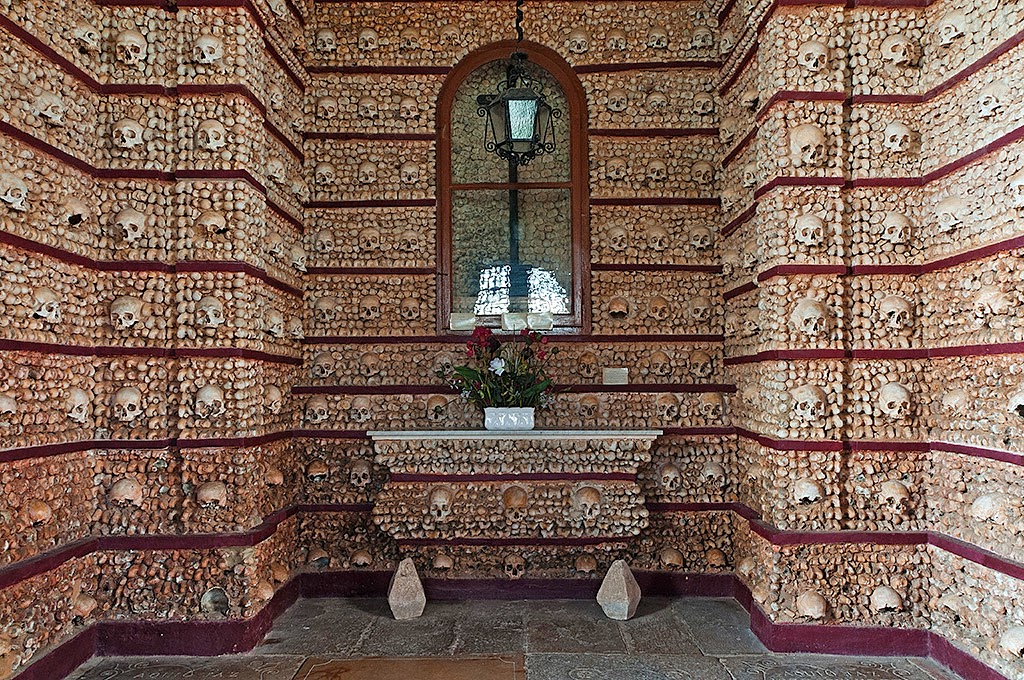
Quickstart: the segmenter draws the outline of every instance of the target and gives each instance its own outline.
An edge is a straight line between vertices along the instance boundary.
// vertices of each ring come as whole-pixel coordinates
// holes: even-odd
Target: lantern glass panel
[[[509,99],[508,104],[508,113],[510,139],[516,141],[533,140],[535,136],[535,125],[537,114],[538,103],[536,99]]]

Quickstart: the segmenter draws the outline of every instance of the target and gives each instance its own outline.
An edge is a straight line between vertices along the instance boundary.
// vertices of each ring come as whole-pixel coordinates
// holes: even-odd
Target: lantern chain
[[[516,23],[517,41],[521,43],[524,39],[524,31],[522,25],[524,18],[524,13],[522,8],[525,0],[516,0]]]

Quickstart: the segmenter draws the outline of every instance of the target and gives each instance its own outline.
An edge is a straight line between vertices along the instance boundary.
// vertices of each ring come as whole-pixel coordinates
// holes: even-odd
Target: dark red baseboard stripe
[[[639,272],[676,272],[709,273],[718,274],[722,273],[722,265],[665,264],[639,264],[617,263],[592,263],[591,271]]]
[[[938,358],[954,358],[1011,354],[1024,354],[1024,342],[998,343],[983,345],[966,345],[931,348],[901,348],[843,349],[802,349],[768,350],[749,355],[728,356],[724,358],[725,365],[735,365],[773,361],[850,359],[899,360]]]
[[[621,481],[632,482],[636,480],[636,474],[620,473],[552,473],[507,474],[393,474],[389,476],[390,481],[398,483],[469,482],[534,481]]]

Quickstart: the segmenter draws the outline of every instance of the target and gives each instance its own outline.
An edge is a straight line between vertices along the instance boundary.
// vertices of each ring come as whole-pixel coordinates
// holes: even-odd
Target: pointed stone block
[[[641,599],[641,590],[625,560],[617,560],[610,567],[597,594],[597,600],[607,617],[616,620],[628,620],[634,615]]]
[[[417,618],[422,615],[426,602],[425,593],[412,558],[406,558],[399,563],[398,567],[391,580],[388,590],[388,602],[396,620],[405,620]]]

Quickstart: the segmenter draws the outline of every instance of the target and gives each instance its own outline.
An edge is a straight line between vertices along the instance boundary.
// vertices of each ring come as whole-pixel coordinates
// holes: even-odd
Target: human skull
[[[753,188],[757,186],[758,182],[758,170],[756,162],[750,162],[743,166],[741,178],[741,184],[743,188]]]
[[[524,521],[528,514],[528,493],[520,486],[514,485],[507,488],[502,495],[502,500],[506,522],[511,525],[520,523]]]
[[[286,171],[283,163],[280,159],[272,158],[267,161],[266,170],[266,176],[275,183],[282,185],[287,181]]]
[[[458,46],[461,40],[461,36],[459,28],[456,24],[447,24],[442,26],[439,32],[439,37],[441,45],[451,48]]]
[[[111,504],[120,507],[125,507],[130,506],[141,507],[143,500],[143,490],[141,485],[134,479],[130,477],[124,477],[117,480],[110,488],[108,492],[108,499]]]
[[[28,200],[29,192],[27,184],[20,177],[10,173],[0,173],[0,199],[11,209],[18,212],[24,212],[28,210]]]
[[[142,315],[144,304],[142,300],[136,297],[130,296],[120,296],[111,302],[109,310],[109,315],[112,327],[116,330],[123,331],[130,329],[134,326],[142,319]]]
[[[689,307],[689,313],[694,322],[702,324],[710,321],[712,316],[713,308],[712,304],[709,298],[703,296],[699,296],[691,299]]]
[[[798,47],[798,63],[812,73],[816,73],[821,71],[826,68],[829,58],[829,51],[826,45],[818,41],[813,40],[805,42]]]
[[[287,321],[287,327],[288,335],[295,339],[300,340],[304,338],[304,333],[303,324],[301,318],[293,317]]]
[[[578,556],[574,562],[575,569],[578,573],[586,575],[591,575],[597,570],[598,566],[596,558],[590,553],[585,553]]]
[[[795,167],[819,167],[823,165],[826,155],[825,135],[816,124],[806,123],[794,127],[790,130],[789,137],[790,160]]]
[[[368,96],[364,96],[359,99],[357,106],[357,113],[362,118],[373,120],[379,118],[379,103],[375,98]]]
[[[1000,526],[1007,526],[1015,519],[1012,515],[1011,502],[1007,495],[1000,493],[988,493],[980,496],[972,502],[970,510],[972,518],[978,523],[990,523]]]
[[[271,110],[276,111],[281,111],[285,105],[285,94],[283,89],[276,83],[271,83],[268,89],[268,98]]]
[[[589,423],[594,421],[599,417],[601,410],[601,404],[598,398],[593,395],[586,395],[581,398],[578,405],[578,409],[581,417],[585,422]]]
[[[613,319],[622,320],[628,317],[630,312],[629,303],[623,297],[613,297],[609,302],[609,314]]]
[[[49,91],[43,90],[37,97],[34,103],[33,112],[51,126],[63,126],[66,110],[66,106],[62,98],[58,95]]]
[[[680,412],[680,406],[678,398],[671,394],[662,394],[657,397],[655,403],[655,409],[657,417],[660,421],[670,423],[674,422],[679,418]]]
[[[378,250],[381,244],[381,236],[379,231],[375,228],[371,227],[361,229],[357,236],[357,242],[360,250],[368,252]]]
[[[314,174],[314,181],[319,186],[329,186],[334,184],[336,180],[336,172],[335,168],[332,164],[325,162],[321,162],[315,167]]]
[[[333,354],[328,351],[318,353],[313,359],[310,367],[311,377],[322,379],[328,378],[334,375],[336,369],[335,360]]]
[[[946,392],[942,395],[941,402],[942,408],[954,416],[963,416],[967,414],[971,406],[971,398],[967,391],[959,388],[955,388]]]
[[[263,400],[266,410],[272,415],[279,414],[282,407],[283,401],[283,395],[280,389],[274,385],[268,384],[264,387]]]
[[[585,521],[590,522],[596,520],[601,512],[602,494],[598,489],[592,486],[586,485],[579,488],[574,492],[573,499],[573,507],[577,514]]]
[[[114,417],[119,421],[129,423],[135,420],[143,414],[142,393],[137,387],[122,387],[114,394],[112,404]]]
[[[135,30],[126,30],[118,34],[115,40],[115,53],[118,60],[125,65],[132,66],[138,66],[146,60],[148,51],[147,42],[143,35],[139,32]]]
[[[304,410],[306,421],[314,425],[323,423],[327,421],[329,416],[329,406],[327,400],[321,396],[313,396],[307,402]]]
[[[357,48],[363,52],[377,50],[379,43],[379,35],[373,28],[364,28],[359,34],[357,41]]]
[[[1011,304],[1007,295],[999,287],[986,285],[979,290],[974,299],[973,306],[976,325],[983,326],[989,325],[992,317],[1005,315],[1009,312]]]
[[[949,231],[962,224],[963,216],[967,213],[967,205],[959,196],[949,196],[939,201],[936,206],[937,220],[942,231]]]
[[[215,36],[204,34],[196,39],[193,46],[193,58],[194,62],[202,65],[211,65],[215,64],[221,60],[223,56],[223,43],[221,39]]]
[[[896,212],[886,212],[882,224],[882,239],[895,245],[905,244],[909,239],[913,226],[911,221],[906,215]]]
[[[653,113],[659,113],[668,108],[668,98],[663,92],[657,91],[652,91],[647,96],[645,100],[645,105],[648,110]]]
[[[740,98],[740,103],[743,108],[749,111],[755,111],[759,103],[760,97],[758,90],[754,87],[750,87],[742,92]]]
[[[700,414],[705,420],[714,421],[722,417],[725,405],[723,396],[719,393],[712,392],[710,393],[702,393],[698,398],[698,410]]]
[[[697,226],[690,231],[689,240],[694,249],[701,252],[709,250],[713,244],[713,235],[710,229],[702,226]]]
[[[123,149],[132,149],[142,145],[144,142],[144,129],[137,121],[125,118],[115,123],[112,129],[112,138],[115,147]]]
[[[300,272],[306,272],[306,264],[307,254],[304,248],[299,245],[293,245],[290,250],[290,261],[292,268]]]
[[[982,89],[980,95],[978,102],[978,115],[982,118],[992,118],[1002,115],[1005,111],[1005,107],[1011,100],[1011,87],[1004,81],[1000,80],[996,80]]]
[[[210,509],[208,508],[225,507],[227,504],[227,498],[228,492],[226,484],[221,481],[211,481],[204,483],[197,488],[196,493],[196,501],[200,507]]]
[[[665,182],[668,177],[668,168],[665,162],[655,159],[648,164],[646,174],[649,185],[657,185]]]
[[[327,96],[323,96],[316,99],[316,118],[326,121],[331,121],[336,118],[340,109],[338,101],[335,97]]]
[[[115,214],[114,225],[117,229],[117,233],[125,244],[133,244],[139,240],[143,235],[146,219],[144,214],[132,208],[127,208]]]
[[[197,233],[206,233],[209,237],[222,236],[228,232],[228,226],[226,217],[221,212],[210,210],[205,210],[196,218]]]
[[[648,303],[648,311],[651,317],[657,321],[666,321],[671,315],[671,307],[668,301],[663,296],[653,296]]]
[[[409,160],[401,165],[399,174],[401,183],[407,185],[414,185],[418,183],[420,176],[420,168],[418,164]]]
[[[737,139],[737,135],[740,123],[736,117],[732,116],[724,116],[719,123],[719,133],[720,139],[723,144],[730,145]]]
[[[880,585],[873,590],[870,596],[870,603],[873,610],[877,613],[885,613],[902,611],[903,606],[902,597],[891,587],[884,585]]]
[[[227,142],[227,130],[220,121],[212,119],[206,119],[198,127],[195,134],[194,141],[196,148],[211,151],[216,151],[226,146]]]
[[[373,351],[361,354],[358,360],[358,371],[361,376],[367,379],[374,378],[379,374],[381,369],[380,365],[381,363],[379,357]]]
[[[328,324],[334,321],[337,315],[337,302],[336,298],[330,297],[321,297],[316,300],[314,304],[313,313],[314,319],[319,322],[324,324]]]
[[[667,249],[671,244],[670,236],[667,230],[663,227],[657,224],[650,224],[647,228],[647,245],[649,249],[659,252]]]
[[[720,488],[724,488],[726,484],[726,473],[725,469],[720,463],[713,461],[708,461],[702,468],[701,473],[701,477],[708,485]]]
[[[0,393],[0,416],[14,416],[17,412],[17,401],[15,397],[8,393]],[[0,425],[8,425],[11,423],[0,420]]]
[[[330,474],[330,469],[326,463],[322,460],[318,459],[309,463],[306,468],[306,476],[312,481],[318,483],[326,481]]]
[[[721,35],[719,50],[720,54],[724,56],[729,54],[732,51],[736,44],[736,36],[732,31],[727,31]]]
[[[314,236],[313,243],[313,247],[316,252],[322,254],[327,254],[333,251],[335,247],[335,242],[334,233],[328,229],[324,229],[317,232]]]
[[[222,415],[226,412],[226,402],[223,390],[214,385],[207,385],[202,387],[197,391],[194,402],[194,412],[198,418],[210,419],[218,417]]]
[[[336,33],[332,30],[328,28],[322,28],[316,32],[314,40],[314,47],[316,51],[322,54],[330,54],[336,52],[338,46]]]
[[[404,298],[400,304],[399,309],[399,316],[406,321],[412,321],[420,318],[420,301],[416,298]]]
[[[1007,629],[1000,637],[999,644],[1001,648],[1011,655],[1017,657],[1024,657],[1024,626],[1015,626]]]
[[[680,569],[684,567],[685,561],[683,554],[678,549],[671,547],[663,547],[658,554],[659,561],[664,568],[669,569]]]
[[[222,303],[213,296],[203,296],[197,304],[195,314],[195,322],[197,326],[205,328],[217,328],[225,322],[225,315]]]
[[[33,308],[32,317],[46,321],[53,324],[60,323],[62,319],[61,304],[61,300],[55,291],[47,287],[38,287],[33,289],[32,295],[33,299]]]
[[[907,298],[897,295],[887,295],[879,302],[879,313],[887,329],[898,332],[912,329],[914,314],[912,304]]]
[[[809,248],[813,248],[821,246],[824,242],[825,228],[825,223],[823,219],[817,215],[810,213],[806,213],[797,217],[795,221],[794,237],[797,242]]]
[[[25,509],[25,515],[33,526],[35,526],[47,523],[52,519],[53,515],[51,507],[44,501],[40,499],[32,499],[27,502]]]
[[[911,501],[909,488],[902,482],[897,480],[887,480],[881,484],[879,492],[879,498],[881,505],[897,515],[903,515],[908,511]]]
[[[793,411],[800,420],[806,423],[818,425],[825,416],[826,406],[825,391],[815,385],[801,385],[790,390],[790,395],[793,405]]]
[[[427,419],[433,422],[443,422],[447,417],[448,398],[442,395],[432,395],[426,400],[425,411]]]
[[[881,44],[881,55],[883,60],[889,64],[896,66],[906,67],[914,65],[916,54],[916,49],[914,43],[906,37],[900,34],[894,34],[887,37]]]
[[[793,497],[796,502],[801,505],[809,505],[817,502],[821,500],[823,496],[823,492],[822,488],[818,482],[809,478],[800,478],[794,483],[793,490]]]
[[[814,590],[807,590],[800,594],[796,602],[797,614],[805,619],[814,620],[819,620],[824,619],[827,613],[827,602],[824,597]]]
[[[283,256],[285,249],[284,239],[277,232],[272,232],[267,235],[266,246],[266,251],[268,255],[277,258]]]
[[[406,27],[399,32],[399,49],[402,51],[411,51],[420,49],[421,46],[419,30],[413,27]]]
[[[367,487],[370,483],[372,475],[372,467],[369,461],[361,459],[356,459],[351,462],[349,468],[349,485],[355,488],[360,489]]]
[[[409,121],[418,120],[420,117],[420,111],[418,102],[411,97],[403,97],[400,102],[399,107],[399,117],[403,120]]]
[[[367,321],[377,320],[381,314],[381,301],[379,297],[375,295],[367,295],[359,298],[358,305],[359,315],[362,320]]]
[[[68,391],[65,405],[67,417],[72,421],[81,424],[85,423],[88,419],[90,415],[91,399],[89,394],[83,389],[76,387],[71,387]]]
[[[84,54],[95,53],[99,51],[100,45],[100,30],[83,20],[79,20],[76,24],[72,32],[73,37],[80,53]]]
[[[655,49],[667,49],[669,44],[669,36],[667,28],[662,25],[655,25],[649,29],[647,33],[646,44],[648,48]]]
[[[888,123],[884,130],[884,136],[883,147],[892,153],[901,154],[908,151],[911,143],[912,133],[909,127],[903,123],[898,121]]]
[[[367,161],[359,164],[357,175],[358,182],[365,185],[374,184],[377,180],[378,168],[374,163]]]
[[[789,318],[790,326],[807,337],[818,337],[828,332],[829,326],[829,317],[825,306],[813,298],[802,298],[795,306]]]
[[[713,182],[715,174],[713,166],[709,163],[705,161],[696,161],[691,167],[691,176],[696,183],[706,186]]]
[[[370,421],[373,415],[372,403],[369,397],[360,395],[353,398],[349,405],[348,412],[348,416],[351,421],[355,423],[364,423]]]
[[[575,54],[581,54],[586,53],[589,49],[591,38],[589,33],[585,30],[581,28],[576,28],[570,32],[567,42],[567,47],[570,53]]]
[[[663,489],[669,492],[673,492],[680,488],[682,481],[682,474],[680,469],[673,463],[669,462],[662,465],[659,470],[659,476],[661,485]]]
[[[700,92],[695,95],[693,99],[693,109],[696,114],[702,116],[710,115],[714,112],[715,106],[713,97],[710,93]]]
[[[585,352],[579,356],[577,361],[579,368],[580,376],[588,380],[592,380],[597,377],[599,360],[597,356],[590,352]]]
[[[616,28],[617,29],[611,29],[606,35],[606,48],[613,51],[623,51],[627,49],[628,37],[624,31]]]
[[[944,15],[938,22],[938,33],[940,46],[945,47],[951,47],[957,40],[965,35],[967,22],[965,17],[960,11],[952,11]]]
[[[902,421],[910,417],[911,407],[911,393],[906,387],[898,383],[889,382],[882,386],[878,393],[876,402],[882,413],[890,420],[896,422]]]
[[[629,95],[625,90],[618,88],[614,88],[607,93],[606,107],[610,112],[619,113],[625,111],[628,107]]]
[[[713,32],[709,29],[705,27],[698,27],[695,31],[691,39],[691,48],[701,50],[713,48],[715,41]]]
[[[626,161],[621,158],[611,158],[605,164],[605,174],[608,179],[612,181],[620,181],[625,179],[628,174],[628,166]]]
[[[1021,170],[1010,177],[1007,184],[1007,191],[1010,204],[1014,207],[1020,209],[1024,209],[1024,170]]]
[[[518,555],[510,554],[504,559],[503,568],[505,575],[512,580],[516,580],[520,578],[525,574],[527,566],[524,558]]]
[[[659,377],[666,377],[672,374],[672,361],[668,354],[660,350],[655,350],[651,355],[649,364],[652,374]]]
[[[428,511],[435,521],[445,521],[449,518],[453,511],[453,505],[454,495],[450,488],[446,486],[438,486],[431,489],[428,498]]]

